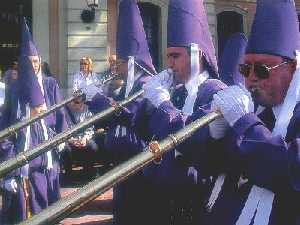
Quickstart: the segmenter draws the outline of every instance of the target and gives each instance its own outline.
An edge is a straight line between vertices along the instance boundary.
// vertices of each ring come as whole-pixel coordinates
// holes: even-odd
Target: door
[[[143,3],[139,2],[138,5],[140,10],[146,36],[148,43],[149,48],[153,63],[156,69],[159,69],[160,63],[159,58],[160,60],[159,53],[160,53],[159,46],[159,30],[160,24],[159,26],[160,16],[160,8],[157,6],[150,3]]]
[[[29,26],[31,26],[32,10],[32,0],[9,0],[4,2],[6,3],[1,4],[0,13],[0,28],[1,32],[0,39],[0,70],[2,74],[6,71],[13,61],[16,61],[19,53],[19,47],[21,36],[20,31],[21,29],[20,24],[20,20],[21,16],[25,16],[27,20]]]
[[[218,42],[218,55],[220,56],[222,53],[225,44],[228,38],[233,34],[237,32],[243,32],[243,16],[240,14],[236,12],[232,11],[226,11],[219,13],[217,16],[217,22]]]

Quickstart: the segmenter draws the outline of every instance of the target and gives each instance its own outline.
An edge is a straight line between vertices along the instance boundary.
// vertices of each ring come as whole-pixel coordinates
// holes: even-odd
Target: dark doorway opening
[[[157,6],[150,3],[143,3],[139,2],[138,5],[140,10],[146,36],[148,43],[149,48],[153,63],[156,69],[159,69],[161,64],[160,65],[160,61],[159,52],[160,54],[159,45],[159,30],[160,24],[159,26],[160,16],[160,8]]]
[[[6,71],[13,61],[16,61],[19,53],[19,46],[21,37],[20,30],[21,30],[20,23],[20,19],[23,15],[26,17],[28,24],[31,28],[32,10],[32,0],[9,0],[2,4],[0,10],[0,28],[1,32],[0,39],[0,70],[2,74]]]
[[[219,13],[217,16],[217,22],[218,42],[218,53],[219,57],[221,55],[227,40],[231,35],[237,32],[244,32],[243,27],[243,16],[240,14],[236,12],[232,11],[226,11]]]

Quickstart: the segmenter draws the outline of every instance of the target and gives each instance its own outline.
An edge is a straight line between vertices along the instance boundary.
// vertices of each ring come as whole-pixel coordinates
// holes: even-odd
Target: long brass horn
[[[17,123],[1,131],[0,132],[0,140],[1,140],[14,134],[19,130],[41,119],[60,108],[66,105],[75,99],[83,95],[83,92],[79,90],[80,91],[75,92],[72,96],[58,104],[52,106],[47,110],[30,118]],[[102,85],[110,81],[120,75],[114,75],[109,77],[100,83]]]
[[[144,91],[141,90],[123,100],[118,102],[112,106],[105,110],[87,119],[83,122],[74,126],[71,128],[64,131],[64,132],[57,135],[53,138],[41,144],[30,150],[23,152],[21,152],[13,158],[3,162],[0,165],[0,177],[2,177],[9,172],[26,164],[33,159],[62,143],[66,141],[70,138],[75,134],[83,129],[90,127],[91,125],[100,120],[103,119],[117,111],[121,110],[121,108],[130,102],[142,95]]]
[[[174,134],[169,135],[168,137],[158,143],[159,142],[151,142],[148,147],[146,147],[142,153],[140,153],[134,157],[111,170],[102,176],[92,181],[88,184],[77,191],[62,199],[52,205],[38,214],[19,224],[22,225],[30,225],[55,224],[90,201],[94,199],[124,179],[140,170],[152,161],[156,159],[166,152],[170,150],[188,138],[198,129],[208,124],[217,118],[221,117],[221,113],[219,111],[215,112],[212,112],[193,122]]]

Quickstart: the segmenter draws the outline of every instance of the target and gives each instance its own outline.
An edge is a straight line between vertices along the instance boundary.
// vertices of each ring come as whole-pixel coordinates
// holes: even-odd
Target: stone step
[[[110,190],[106,192],[97,198],[69,216],[59,223],[62,225],[74,225],[78,224],[93,225],[111,225],[112,223],[113,218],[112,211],[112,197],[113,193],[111,188]],[[62,197],[64,197],[72,193],[78,189],[79,188],[62,188]]]

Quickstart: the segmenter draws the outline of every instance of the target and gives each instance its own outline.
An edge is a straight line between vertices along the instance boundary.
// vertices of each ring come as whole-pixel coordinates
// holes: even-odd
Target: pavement
[[[79,224],[86,225],[112,225],[113,216],[112,213],[112,200],[113,192],[111,188],[110,190],[106,192],[79,210],[63,220],[60,224],[65,225],[75,225]],[[63,188],[62,191],[62,197],[64,197],[77,190],[77,188]]]
[[[77,224],[86,225],[112,225],[113,223],[112,207],[112,202],[113,190],[111,189],[106,192],[78,210],[69,216],[59,223],[61,225],[79,225]],[[90,179],[86,180],[82,180],[83,176],[79,174],[75,176],[73,180],[67,182],[62,182],[61,197],[63,198],[74,192],[87,183]],[[0,193],[0,213],[2,208],[2,198]]]

